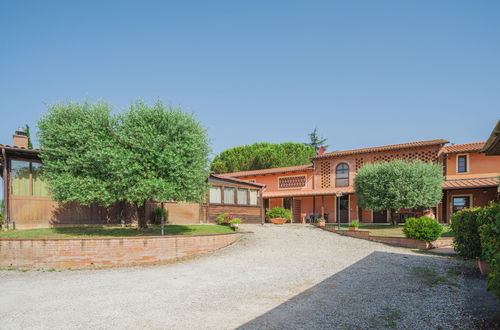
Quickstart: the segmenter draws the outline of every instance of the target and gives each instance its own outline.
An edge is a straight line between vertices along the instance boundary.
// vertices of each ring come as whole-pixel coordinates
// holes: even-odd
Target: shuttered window
[[[221,196],[222,194],[221,188],[219,187],[211,187],[210,190],[209,197],[210,203],[213,203],[220,204],[222,200]]]
[[[255,190],[251,190],[250,189],[249,194],[250,205],[258,205],[258,200],[257,195],[258,197],[258,192]]]
[[[248,204],[247,197],[248,191],[247,189],[239,188],[237,194],[237,203],[240,205],[246,205]]]
[[[229,187],[225,187],[224,190],[224,204],[235,204],[235,188]]]

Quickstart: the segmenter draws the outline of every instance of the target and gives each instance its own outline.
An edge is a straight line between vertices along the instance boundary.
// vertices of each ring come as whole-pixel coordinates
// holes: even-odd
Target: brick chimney
[[[13,145],[14,147],[23,148],[28,148],[28,143],[29,139],[26,132],[25,132],[24,128],[20,127],[19,127],[13,136]]]

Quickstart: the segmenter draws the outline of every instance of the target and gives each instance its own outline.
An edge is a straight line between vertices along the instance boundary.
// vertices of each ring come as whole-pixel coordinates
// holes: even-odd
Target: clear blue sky
[[[33,128],[48,104],[60,101],[106,100],[121,110],[137,97],[152,103],[158,98],[193,112],[208,129],[215,153],[234,146],[261,141],[280,142],[289,141],[304,142],[315,125],[336,150],[438,138],[460,143],[485,140],[500,116],[500,1],[179,1],[2,1],[0,7],[0,143],[10,144],[15,127],[27,123]]]

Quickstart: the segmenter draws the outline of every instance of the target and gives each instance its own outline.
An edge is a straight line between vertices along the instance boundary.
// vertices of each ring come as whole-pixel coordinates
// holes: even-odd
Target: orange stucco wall
[[[398,158],[407,159],[420,159],[424,161],[437,161],[438,157],[438,153],[440,149],[439,145],[431,146],[416,148],[412,148],[390,151],[385,151],[359,154],[323,159],[318,159],[314,161],[314,166],[315,188],[326,188],[335,187],[335,172],[338,165],[345,162],[349,167],[349,184],[351,187],[354,183],[354,178],[359,168],[369,163],[384,161],[387,161]],[[329,174],[324,173],[325,168],[329,169]]]
[[[496,187],[492,188],[486,188],[466,189],[448,190],[446,198],[447,216],[446,222],[449,223],[451,218],[452,212],[452,200],[453,196],[471,196],[471,207],[480,207],[487,206],[490,201],[498,200],[497,195],[497,188]]]
[[[265,191],[269,192],[276,191],[288,191],[288,190],[292,191],[304,189],[313,189],[313,181],[312,183],[313,178],[312,171],[302,171],[300,172],[296,172],[276,174],[271,174],[254,176],[242,177],[238,177],[238,179],[245,180],[254,180],[258,183],[265,184],[266,186]],[[297,176],[301,175],[306,175],[306,187],[299,189],[278,189],[278,177]]]
[[[448,180],[453,179],[480,178],[481,177],[496,177],[500,175],[500,156],[489,156],[476,152],[471,153],[455,154],[446,155],[446,177]],[[469,164],[467,173],[457,173],[457,155],[468,155],[468,160]]]

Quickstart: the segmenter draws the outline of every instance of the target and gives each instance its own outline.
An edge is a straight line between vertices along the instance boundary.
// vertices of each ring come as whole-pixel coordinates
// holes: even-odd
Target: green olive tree
[[[139,101],[134,103],[123,113],[112,115],[110,106],[105,103],[63,103],[50,106],[48,113],[41,118],[38,123],[44,174],[49,183],[52,195],[55,200],[62,202],[76,201],[84,205],[95,203],[106,206],[119,202],[134,204],[137,210],[139,227],[146,227],[145,206],[146,202],[154,200],[201,201],[206,193],[206,179],[208,175],[208,157],[209,151],[206,131],[193,116],[158,102],[152,106]]]
[[[442,195],[442,183],[444,178],[442,174],[442,169],[440,165],[436,163],[426,163],[419,160],[411,161],[406,161],[398,159],[393,161],[370,164],[366,165],[359,170],[355,178],[354,183],[358,205],[364,208],[376,211],[385,210],[391,210],[391,222],[394,224],[398,221],[396,216],[400,209],[407,208],[415,208],[434,207],[441,201]]]

